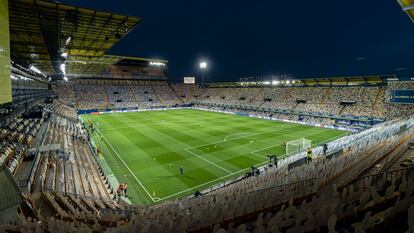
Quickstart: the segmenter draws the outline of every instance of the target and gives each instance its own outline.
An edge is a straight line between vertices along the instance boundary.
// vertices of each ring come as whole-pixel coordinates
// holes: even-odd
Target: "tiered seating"
[[[75,85],[76,98],[77,106],[80,109],[104,109],[108,106],[108,102],[105,89],[104,86],[100,85]]]
[[[179,98],[181,98],[184,102],[188,104],[194,102],[198,98],[194,96],[198,96],[200,91],[198,85],[180,84],[173,84],[171,86],[177,94]]]
[[[40,158],[40,162],[34,183],[34,192],[46,191],[49,192],[58,192],[108,199],[112,198],[110,187],[106,179],[101,170],[97,165],[95,160],[87,144],[88,137],[84,132],[80,124],[72,122],[60,117],[54,116],[50,122],[44,145],[52,145],[59,144],[61,149],[57,150],[51,150],[41,153]]]
[[[63,103],[58,101],[55,101],[51,104],[46,104],[45,107],[50,110],[55,114],[72,120],[75,121],[77,121],[77,113],[76,109],[67,105]]]
[[[64,102],[67,105],[76,106],[76,94],[74,88],[72,84],[58,84],[60,85],[56,85],[52,86],[52,89],[57,96],[59,96],[60,100]]]
[[[414,181],[412,172],[408,171],[397,180],[388,180],[385,175],[378,180],[371,179],[369,188],[361,180],[344,187],[342,191],[335,190],[325,195],[315,195],[311,198],[303,199],[298,199],[296,203],[292,201],[287,202],[270,211],[263,211],[258,214],[256,219],[246,224],[228,225],[228,231],[243,229],[249,229],[255,232],[334,232],[339,229],[351,232],[365,232],[370,230],[376,232],[385,232],[389,231],[398,232],[403,232],[407,223],[407,218],[402,218],[410,205],[414,206]],[[222,229],[221,232],[227,232]]]
[[[240,87],[226,88],[199,88],[195,85],[170,85],[165,81],[145,81],[139,80],[135,81],[117,80],[81,80],[81,82],[53,87],[57,94],[65,103],[74,103],[77,108],[82,109],[127,108],[148,108],[164,106],[172,106],[185,103],[194,103],[205,106],[209,104],[218,104],[235,107],[248,107],[285,110],[314,113],[333,114],[343,116],[363,116],[381,118],[392,118],[413,115],[414,111],[412,107],[386,103],[387,88],[378,86],[320,87],[274,87],[270,86],[249,88]],[[340,104],[344,101],[355,102],[348,104]],[[395,85],[388,88],[403,88]],[[325,119],[318,119],[315,121],[325,121]],[[291,116],[288,118],[297,118],[297,116]]]
[[[107,86],[106,89],[109,101],[111,105],[111,107],[122,108],[134,108],[139,106],[136,102],[129,86]]]
[[[21,162],[25,153],[30,146],[35,142],[35,137],[41,126],[43,122],[43,118],[35,119],[30,119],[16,118],[15,120],[8,124],[8,126],[0,130],[0,149],[0,166],[5,164],[12,174],[13,174],[18,166]]]
[[[263,173],[254,177],[248,177],[238,182],[207,193],[197,198],[186,198],[146,207],[129,207],[127,212],[111,211],[105,213],[99,210],[120,208],[109,199],[99,173],[87,148],[83,147],[84,136],[80,127],[57,116],[52,121],[46,140],[50,143],[61,142],[69,152],[76,148],[66,161],[59,161],[58,157],[51,155],[45,156],[39,169],[45,171],[38,177],[44,177],[46,187],[51,187],[55,191],[49,192],[44,188],[38,205],[48,204],[40,212],[58,216],[61,220],[73,222],[70,229],[84,229],[115,232],[137,229],[146,232],[168,232],[201,231],[228,232],[238,231],[263,232],[309,232],[346,229],[350,231],[360,231],[370,229],[391,229],[393,223],[399,223],[401,229],[395,232],[404,232],[408,224],[406,214],[409,207],[414,204],[414,183],[412,167],[401,171],[392,172],[393,175],[372,175],[369,170],[380,167],[387,168],[405,154],[409,144],[413,137],[413,130],[401,131],[401,127],[405,125],[409,127],[414,124],[412,119],[387,122],[362,132],[328,143],[328,153],[343,148],[342,154],[331,158],[319,156],[311,164],[294,167],[290,170],[287,165],[296,158],[289,158],[280,162],[278,168],[269,168]],[[54,219],[47,227],[51,229],[58,228]],[[39,223],[29,222],[29,229],[36,228]],[[72,175],[80,172],[80,177]],[[317,147],[314,154],[319,155]],[[122,222],[126,217],[128,222]]]
[[[215,103],[240,106],[249,106],[287,110],[293,110],[316,113],[326,113],[340,115],[363,116],[369,116],[384,117],[383,103],[384,89],[377,87],[285,87],[267,87],[263,88],[209,88],[204,95],[199,101],[199,103]],[[341,105],[341,101],[355,101],[354,105]]]
[[[131,86],[132,90],[133,95],[134,94],[139,108],[145,108],[143,109],[158,107],[162,106],[162,105],[154,90],[151,85],[151,82],[135,82],[136,85]]]
[[[183,103],[171,87],[167,82],[153,82],[152,84],[155,92],[163,104],[163,105],[168,106],[172,106]]]

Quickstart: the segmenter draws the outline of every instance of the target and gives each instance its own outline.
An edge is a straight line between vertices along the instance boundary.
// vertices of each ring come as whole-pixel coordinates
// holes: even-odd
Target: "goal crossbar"
[[[290,154],[299,153],[306,150],[309,146],[310,148],[312,144],[311,145],[312,141],[310,140],[305,138],[301,138],[296,140],[290,141],[286,143],[286,154]]]

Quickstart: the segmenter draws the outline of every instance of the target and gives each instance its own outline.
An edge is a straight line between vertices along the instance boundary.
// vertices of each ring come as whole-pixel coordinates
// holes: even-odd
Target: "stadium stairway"
[[[321,104],[327,104],[328,101],[331,94],[331,93],[330,89],[327,88],[324,93],[322,99]]]
[[[345,110],[347,106],[345,105],[343,105],[340,110],[338,114],[338,115],[342,115]]]
[[[105,108],[108,108],[112,107],[108,96],[108,91],[106,85],[103,85],[104,91],[105,92],[103,92],[106,104]]]
[[[182,99],[181,95],[180,97],[174,88],[173,88],[169,82],[167,82],[168,84],[168,86],[172,91],[173,94],[174,92],[175,98],[179,100],[180,104],[184,104],[186,102]]]
[[[156,87],[151,86],[151,88],[153,92],[156,96],[159,102],[164,106],[165,106],[165,104],[162,99],[159,95],[155,88]]]
[[[383,92],[382,94],[383,90],[382,89],[378,89],[378,91],[376,95],[372,104],[372,106],[376,106],[377,105],[379,100],[380,100],[381,96],[383,96]]]
[[[128,85],[129,89],[129,93],[130,92],[132,97],[135,102],[139,106],[140,104],[136,95],[134,92],[133,86],[132,85]]]

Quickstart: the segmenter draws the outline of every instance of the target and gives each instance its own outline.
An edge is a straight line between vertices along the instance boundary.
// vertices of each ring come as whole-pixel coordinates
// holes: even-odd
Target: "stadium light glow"
[[[64,52],[60,55],[64,58],[67,58],[68,57],[68,53]]]
[[[36,67],[32,65],[30,65],[29,69],[39,74],[43,75],[43,73]]]
[[[266,81],[262,83],[265,85],[270,85],[272,83],[270,81]]]
[[[206,69],[207,67],[207,62],[203,62],[205,61],[202,62],[201,61],[199,65],[201,69]]]
[[[152,66],[165,66],[165,63],[159,62],[155,62],[151,61],[149,64]]]
[[[66,66],[63,62],[60,66],[60,68],[63,74],[66,74]]]
[[[286,84],[290,84],[290,80],[288,80],[287,79]]]
[[[272,85],[278,85],[279,83],[279,81],[275,81],[277,80],[273,81],[272,80]]]

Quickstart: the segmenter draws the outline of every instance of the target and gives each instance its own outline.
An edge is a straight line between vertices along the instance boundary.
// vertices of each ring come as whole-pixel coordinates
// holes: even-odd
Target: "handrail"
[[[109,202],[114,204],[117,203],[113,200],[108,198],[104,198],[95,196],[94,195],[90,196],[74,193],[68,192],[64,192],[51,189],[43,189],[42,193],[59,194],[57,195],[68,196],[73,196],[79,199],[79,198],[88,199],[86,200],[100,201],[104,201]]]
[[[33,163],[26,180],[27,180],[27,193],[29,193],[31,192],[31,188],[39,162],[40,162],[40,155],[39,148],[37,145],[36,149],[37,147],[35,154],[34,163]],[[41,145],[44,143],[49,126],[49,124],[50,122],[48,118],[44,123],[44,128],[42,127],[40,128],[39,133],[42,138],[40,138],[41,140],[42,141],[38,144]]]
[[[371,184],[379,179],[385,176],[386,179],[395,181],[399,179],[402,175],[407,174],[414,172],[414,165],[411,166],[406,168],[405,168],[376,173],[374,174],[367,175],[360,177],[358,177],[354,179],[349,182],[344,186],[342,188],[346,187],[350,185],[357,185],[362,186],[360,187],[364,189],[367,186]]]

